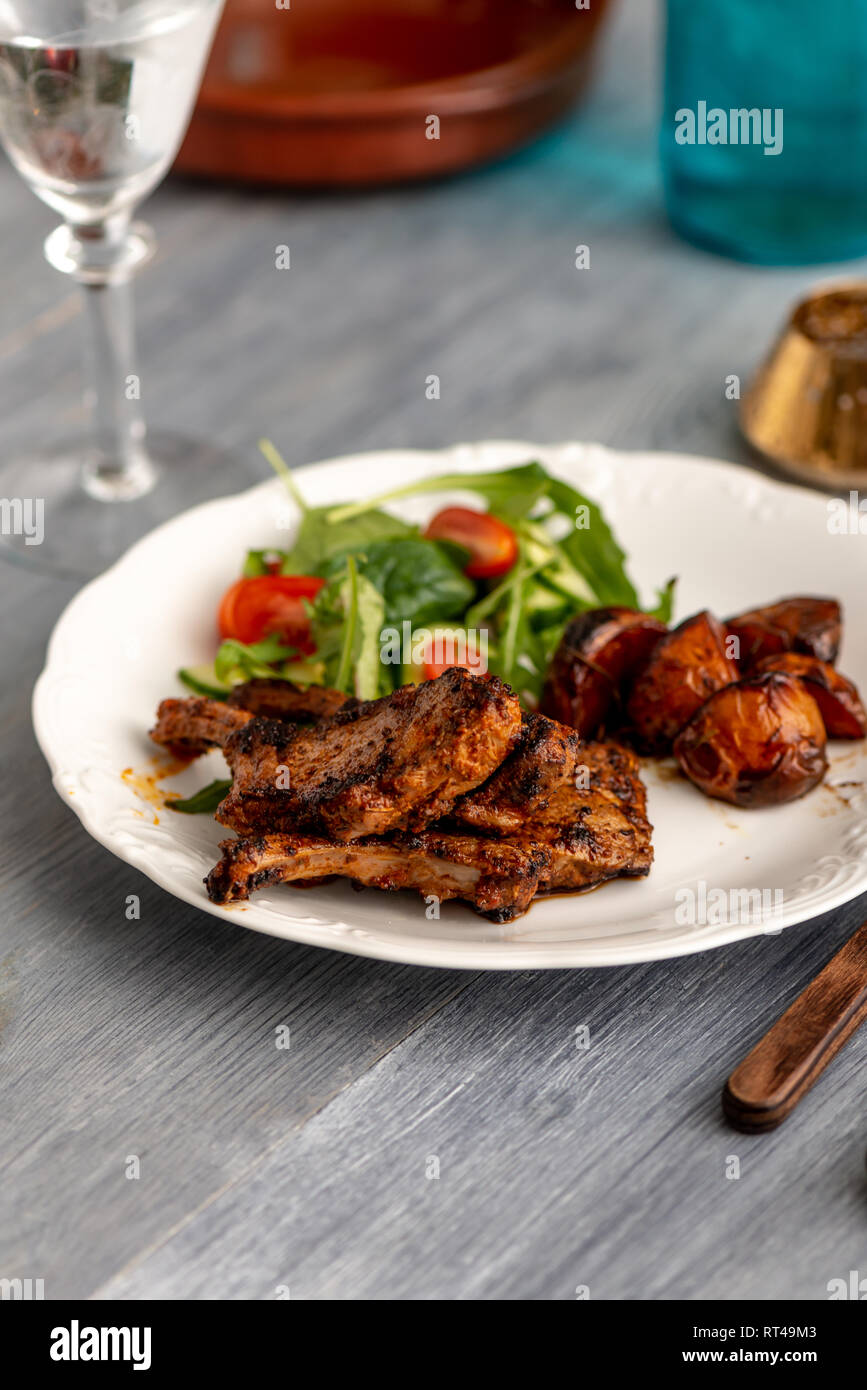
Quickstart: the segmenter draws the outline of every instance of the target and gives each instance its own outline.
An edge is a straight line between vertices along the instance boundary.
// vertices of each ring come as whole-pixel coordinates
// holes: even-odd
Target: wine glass
[[[148,225],[131,220],[134,207],[163,179],[183,138],[224,0],[0,0],[0,139],[12,163],[35,193],[64,219],[44,244],[49,264],[82,285],[90,340],[91,439],[79,448],[69,447],[0,467],[0,553],[55,574],[86,577],[100,571],[137,538],[189,499],[191,469],[212,467],[217,451],[187,441],[146,439],[134,345],[131,277],[154,253],[154,237]]]

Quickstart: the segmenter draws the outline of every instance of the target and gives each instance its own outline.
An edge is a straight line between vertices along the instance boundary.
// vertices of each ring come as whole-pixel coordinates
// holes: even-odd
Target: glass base
[[[244,488],[249,481],[243,463],[214,446],[177,436],[149,434],[137,476],[119,484],[113,479],[93,478],[91,453],[84,443],[77,452],[52,451],[0,467],[0,558],[64,580],[86,580],[102,572],[150,530],[197,503]]]

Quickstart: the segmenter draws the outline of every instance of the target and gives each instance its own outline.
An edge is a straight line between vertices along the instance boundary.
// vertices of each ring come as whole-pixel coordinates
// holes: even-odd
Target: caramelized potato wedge
[[[541,712],[577,730],[582,737],[591,737],[597,733],[614,701],[618,701],[624,681],[646,662],[656,644],[667,630],[664,624],[645,613],[623,607],[591,609],[576,616],[568,625],[551,665],[542,695]]]
[[[802,679],[818,705],[828,738],[855,739],[867,737],[867,714],[855,685],[828,663],[801,652],[785,652],[766,657],[758,663],[755,669],[757,673],[772,671],[784,672]]]
[[[842,619],[840,604],[834,599],[811,597],[792,597],[767,606],[748,611],[728,619],[725,624],[726,632],[738,638],[740,645],[739,659],[745,671],[750,670],[763,658],[785,651],[801,652],[830,663],[836,660],[840,642]]]
[[[724,629],[712,615],[705,611],[687,619],[660,640],[633,683],[626,710],[630,731],[638,747],[646,753],[666,753],[679,732],[695,713],[714,692],[738,680],[738,666],[726,656]]]
[[[820,782],[827,767],[825,727],[817,704],[804,681],[786,673],[768,672],[729,686],[712,695],[677,737],[673,751],[687,777],[709,796],[748,808],[781,804],[801,797]]]

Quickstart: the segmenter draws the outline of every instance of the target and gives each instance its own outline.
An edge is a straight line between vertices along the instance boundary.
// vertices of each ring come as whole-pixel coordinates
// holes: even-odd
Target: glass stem
[[[146,494],[154,485],[157,475],[144,447],[145,426],[140,406],[140,380],[136,370],[131,276],[139,264],[149,257],[151,245],[140,226],[132,227],[125,213],[100,224],[58,228],[46,242],[46,253],[53,266],[73,276],[82,287],[88,327],[91,384],[86,396],[91,412],[92,446],[83,468],[82,485],[91,496],[106,501],[130,500]]]

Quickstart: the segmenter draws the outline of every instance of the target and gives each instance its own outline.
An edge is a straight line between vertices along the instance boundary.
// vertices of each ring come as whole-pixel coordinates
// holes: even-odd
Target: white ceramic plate
[[[356,890],[344,883],[302,891],[284,886],[257,893],[247,906],[216,907],[206,897],[201,880],[218,857],[217,842],[228,833],[206,816],[188,817],[158,809],[146,786],[122,772],[147,770],[154,751],[146,736],[160,697],[183,691],[174,677],[178,667],[213,659],[215,606],[248,548],[287,544],[287,501],[276,479],[237,496],[198,506],[150,534],[73,599],[56,627],[34,698],[34,723],[58,791],[97,840],[177,897],[231,923],[294,940],[384,959],[448,967],[511,969],[611,965],[686,954],[809,919],[867,889],[867,748],[864,743],[833,743],[827,785],[789,806],[748,813],[708,799],[664,766],[647,770],[656,859],[648,880],[613,883],[589,894],[540,900],[523,918],[504,927],[487,922],[462,904],[444,903],[439,920],[428,920],[420,897]],[[345,458],[298,470],[296,477],[311,503],[356,499],[434,472],[494,468],[535,457],[601,502],[629,555],[631,572],[646,596],[671,574],[679,574],[678,618],[707,606],[721,616],[795,592],[839,595],[847,614],[841,668],[867,690],[867,628],[863,621],[867,554],[863,537],[830,534],[826,498],[779,485],[743,469],[690,457],[660,454],[620,454],[595,446],[486,443],[437,453],[396,451]],[[225,772],[217,751],[166,785],[187,794]],[[721,911],[718,892],[768,889],[762,918],[743,921],[745,899],[734,899]],[[442,502],[427,497],[402,505],[407,519],[423,520]],[[684,890],[692,890],[699,920],[687,923]],[[711,910],[700,911],[702,881]]]

